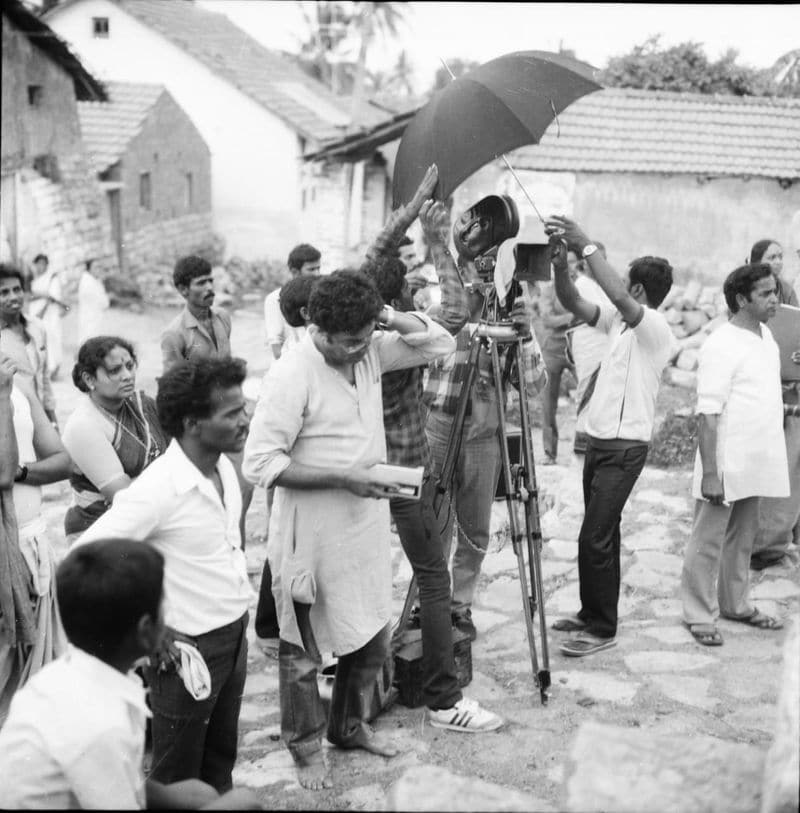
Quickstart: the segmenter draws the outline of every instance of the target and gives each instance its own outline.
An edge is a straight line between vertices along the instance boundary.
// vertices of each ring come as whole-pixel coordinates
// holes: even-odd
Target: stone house
[[[315,243],[323,252],[324,267],[329,270],[344,261],[350,248],[369,238],[387,211],[390,182],[383,159],[371,157],[363,162],[305,166],[302,156],[353,130],[350,103],[307,75],[292,59],[264,47],[220,13],[210,12],[190,0],[63,0],[43,16],[102,79],[163,85],[189,116],[210,148],[212,159],[212,228],[226,240],[227,253],[250,259],[265,257],[285,259],[293,245],[301,241]],[[362,124],[370,127],[388,116],[373,105],[364,105]]]
[[[208,246],[212,236],[211,211],[211,156],[207,145],[191,120],[163,86],[108,82],[106,88],[109,97],[107,102],[80,101],[78,108],[82,136],[94,170],[106,195],[117,259],[122,272],[138,275],[162,261],[172,262],[179,256]]]
[[[92,258],[99,272],[115,270],[116,261],[103,193],[91,171],[81,138],[77,101],[101,102],[107,98],[104,88],[51,29],[17,0],[2,0],[2,179],[0,209],[0,249],[4,260],[25,265],[39,252],[48,254],[52,267],[68,272],[68,280],[75,280],[85,261]]]
[[[784,244],[789,265],[800,247],[790,225],[800,210],[800,99],[721,96],[628,89],[605,89],[578,99],[550,124],[539,144],[523,147],[509,154],[509,160],[540,212],[573,215],[590,236],[605,242],[611,263],[622,270],[634,257],[649,254],[667,257],[682,275],[718,284],[730,270],[741,264],[754,241],[768,236]],[[501,161],[492,161],[461,184],[453,195],[453,210],[459,212],[488,193],[509,193],[517,202],[522,223],[520,238],[535,241],[545,239],[540,223],[515,180]],[[318,161],[364,160],[376,152],[383,154],[392,172],[398,141],[413,113],[398,116],[395,121],[332,143],[312,157]]]

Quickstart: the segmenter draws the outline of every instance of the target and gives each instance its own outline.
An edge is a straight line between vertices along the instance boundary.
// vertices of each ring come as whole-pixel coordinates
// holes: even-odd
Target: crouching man
[[[386,460],[380,376],[387,371],[420,365],[454,350],[454,341],[447,331],[421,314],[396,312],[384,304],[373,282],[358,271],[342,270],[318,280],[307,306],[311,322],[304,339],[273,363],[264,380],[246,445],[243,472],[252,482],[264,487],[277,486],[267,548],[279,618],[280,703],[282,735],[296,763],[300,784],[313,790],[333,786],[321,749],[321,735],[340,748],[362,748],[379,755],[394,756],[398,751],[367,727],[365,700],[389,652],[391,605],[391,574],[389,498],[398,492],[375,480],[371,467]],[[332,651],[338,658],[329,716],[326,720],[316,683],[321,651]]]

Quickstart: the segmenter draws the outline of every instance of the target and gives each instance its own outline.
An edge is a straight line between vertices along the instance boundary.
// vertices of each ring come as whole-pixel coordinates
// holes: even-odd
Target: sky
[[[652,35],[660,34],[665,46],[687,41],[701,42],[710,58],[715,60],[731,47],[739,52],[739,62],[759,68],[769,67],[785,52],[800,47],[800,3],[759,5],[755,4],[547,3],[518,3],[410,2],[405,25],[395,43],[377,43],[369,55],[368,64],[371,69],[390,69],[402,47],[406,50],[415,71],[415,91],[422,92],[430,86],[441,59],[450,60],[456,57],[482,62],[515,50],[558,50],[560,46],[575,51],[576,57],[602,69],[609,57],[626,53]],[[224,13],[266,46],[295,52],[304,28],[299,4],[290,0],[199,0],[204,7]]]

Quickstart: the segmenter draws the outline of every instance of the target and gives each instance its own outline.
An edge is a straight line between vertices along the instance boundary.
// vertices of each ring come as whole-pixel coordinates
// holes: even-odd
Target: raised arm
[[[599,307],[581,296],[569,273],[567,261],[567,248],[558,236],[550,239],[553,274],[554,278],[553,291],[562,305],[576,317],[591,325],[595,324],[600,312]]]
[[[455,336],[467,322],[469,317],[468,297],[455,262],[448,248],[448,241],[450,222],[449,214],[442,201],[428,201],[424,202],[418,215],[430,249],[439,281],[441,293],[441,304],[428,312],[431,318]]]
[[[435,164],[430,166],[410,202],[393,211],[390,215],[381,231],[366,252],[366,260],[374,260],[380,256],[394,252],[399,241],[419,214],[422,206],[432,195],[438,180],[438,170]]]
[[[624,319],[630,325],[636,325],[642,317],[643,307],[631,295],[625,282],[603,257],[601,251],[595,251],[585,258],[595,279]],[[584,248],[592,242],[575,222],[563,216],[552,216],[546,221],[545,230],[549,236],[562,238],[569,248],[581,256]],[[560,296],[563,284],[555,289],[564,306],[586,321],[591,323],[587,317],[585,306],[580,306],[584,313],[578,313]],[[578,299],[584,301],[578,294]],[[565,291],[569,299],[570,294]]]

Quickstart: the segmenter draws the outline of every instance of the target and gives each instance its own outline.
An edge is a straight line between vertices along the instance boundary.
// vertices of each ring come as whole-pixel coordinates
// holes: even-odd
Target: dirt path
[[[241,750],[234,781],[256,788],[268,807],[284,809],[381,809],[387,788],[411,766],[431,764],[531,794],[541,810],[564,810],[569,753],[579,726],[589,720],[690,737],[705,735],[736,743],[750,743],[764,753],[771,742],[784,636],[722,620],[723,648],[699,647],[681,624],[678,591],[682,555],[690,530],[689,472],[646,467],[623,516],[623,590],[617,647],[585,659],[565,659],[556,648],[563,635],[549,631],[552,684],[550,704],[543,707],[532,681],[515,558],[506,538],[507,519],[503,503],[495,504],[494,536],[481,579],[473,618],[480,634],[472,649],[473,681],[465,693],[504,716],[508,723],[497,733],[474,736],[436,730],[425,724],[423,711],[396,706],[377,721],[377,727],[393,738],[405,753],[391,761],[358,752],[327,751],[336,776],[334,789],[320,793],[305,791],[296,783],[290,757],[279,740],[278,665],[251,645],[248,682],[241,717]],[[559,466],[538,468],[544,504],[557,503],[558,518],[547,514],[543,562],[547,620],[578,609],[577,534],[582,514],[579,459],[570,454],[573,406],[565,406]],[[108,323],[119,334],[138,338],[141,360],[140,383],[152,393],[160,365],[156,333],[173,312],[156,312],[139,315],[113,311]],[[787,618],[800,616],[800,571],[796,564],[753,574],[753,593],[761,610]],[[234,325],[234,351],[246,356],[254,374],[265,369],[259,314],[237,314]],[[249,516],[248,562],[256,588],[264,555],[265,506],[263,494],[257,494]],[[50,487],[45,508],[56,542],[68,497],[67,488]],[[396,613],[400,608],[411,571],[397,543],[393,549]],[[62,381],[56,387],[60,417],[68,415],[75,398],[72,386]]]

